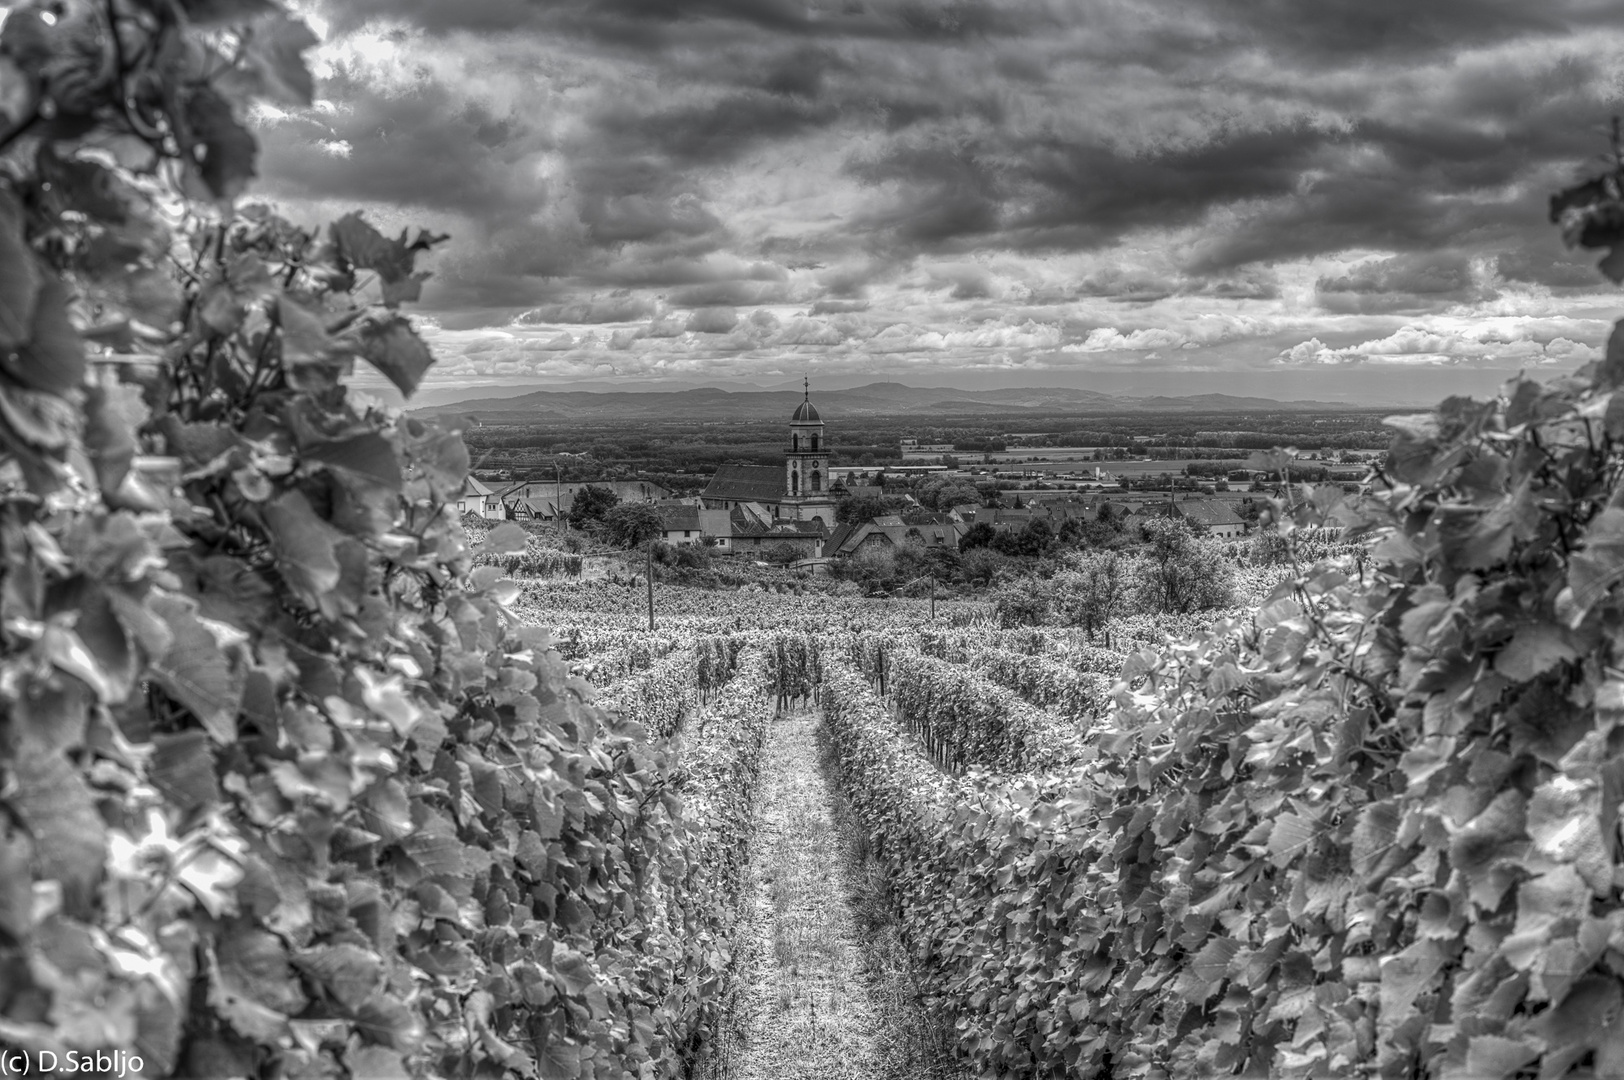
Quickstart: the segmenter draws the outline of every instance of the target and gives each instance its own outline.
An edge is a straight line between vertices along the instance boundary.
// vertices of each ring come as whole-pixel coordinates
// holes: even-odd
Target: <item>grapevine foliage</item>
[[[519,592],[494,562],[525,549],[522,530],[499,527],[471,551],[453,509],[469,465],[460,435],[356,400],[344,380],[360,359],[410,395],[433,359],[405,313],[427,275],[417,264],[442,236],[383,236],[357,213],[310,232],[240,199],[256,171],[256,140],[241,118],[255,99],[309,105],[313,83],[301,55],[316,38],[274,0],[63,0],[9,9],[0,33],[0,830],[0,1043],[23,1051],[118,1050],[140,1055],[146,1075],[655,1077],[672,1073],[694,1038],[710,969],[692,934],[715,921],[709,899],[693,894],[693,830],[680,823],[669,752],[590,704],[592,688],[568,674],[543,631],[517,626],[506,606]]]
[[[1449,398],[1430,414],[1391,418],[1396,435],[1375,494],[1346,502],[1339,491],[1304,488],[1273,506],[1290,576],[1256,611],[1167,644],[1136,633],[1110,708],[1087,732],[1093,757],[1068,776],[951,778],[926,755],[904,700],[894,716],[844,661],[829,662],[822,694],[842,781],[888,879],[928,997],[952,1020],[977,1074],[992,1077],[1365,1077],[1482,1080],[1624,1076],[1624,650],[1624,323],[1618,324],[1601,361],[1543,384],[1519,377],[1494,401]],[[1615,172],[1552,203],[1573,243],[1621,251],[1624,175]],[[1293,537],[1335,521],[1368,544],[1368,556],[1305,565]],[[869,634],[846,645],[865,671],[883,671],[883,637]]]

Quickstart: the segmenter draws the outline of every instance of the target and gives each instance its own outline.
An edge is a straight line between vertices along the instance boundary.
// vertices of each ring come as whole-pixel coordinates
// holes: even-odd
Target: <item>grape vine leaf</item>
[[[86,366],[83,345],[69,318],[67,307],[70,296],[66,286],[52,275],[40,283],[27,340],[10,352],[0,352],[0,370],[21,386],[48,394],[61,395],[78,385],[83,377]]]
[[[32,923],[33,845],[28,835],[4,822],[0,827],[0,932],[17,941],[24,940]]]
[[[247,90],[252,94],[295,105],[311,106],[314,94],[313,77],[302,56],[305,51],[320,45],[320,39],[303,20],[290,17],[283,12],[273,11],[252,24],[243,52],[243,65],[254,78]]]
[[[1518,683],[1529,681],[1560,663],[1576,659],[1577,653],[1559,627],[1546,623],[1529,623],[1518,628],[1511,639],[1495,658],[1494,668],[1496,672]]]
[[[241,705],[245,676],[221,649],[215,637],[199,620],[191,601],[172,596],[156,596],[148,604],[166,623],[173,637],[167,653],[153,663],[152,670],[156,680],[171,696],[194,714],[213,738],[223,744],[234,742],[237,736],[237,716]]]
[[[191,730],[168,734],[159,734],[153,738],[154,753],[149,765],[149,775],[154,786],[182,808],[189,810],[218,803],[220,796],[208,733]]]
[[[238,197],[256,174],[257,141],[237,120],[230,103],[207,84],[194,88],[185,99],[184,112],[195,146],[201,148],[201,157],[195,162],[199,177],[216,199],[229,200]]]
[[[266,519],[280,555],[279,564],[284,576],[305,602],[319,608],[322,596],[336,588],[340,581],[341,569],[334,547],[343,534],[317,516],[304,493],[290,490],[265,507]]]
[[[353,1013],[358,1010],[377,992],[384,976],[384,965],[376,954],[355,945],[341,943],[333,945],[303,950],[294,955],[295,965],[325,988],[339,1004]]]
[[[26,742],[20,747],[14,768],[15,788],[7,800],[35,839],[35,862],[39,878],[61,880],[68,888],[86,895],[101,875],[107,833],[93,795],[77,768],[58,752],[41,753]]]
[[[33,322],[33,315],[40,287],[40,276],[33,254],[24,238],[22,212],[15,199],[9,192],[0,192],[0,349],[14,349],[28,339]]]
[[[362,331],[361,354],[407,396],[414,393],[424,374],[434,362],[433,355],[406,318],[398,315],[384,321],[369,323]]]

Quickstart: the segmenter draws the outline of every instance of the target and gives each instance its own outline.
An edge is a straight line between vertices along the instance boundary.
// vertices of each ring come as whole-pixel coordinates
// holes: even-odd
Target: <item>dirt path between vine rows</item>
[[[736,976],[741,985],[737,1008],[714,1076],[720,1080],[912,1080],[943,1073],[922,1066],[917,1013],[900,946],[883,910],[882,886],[863,865],[839,799],[820,758],[817,711],[805,710],[777,718],[769,728],[758,821],[746,883]]]

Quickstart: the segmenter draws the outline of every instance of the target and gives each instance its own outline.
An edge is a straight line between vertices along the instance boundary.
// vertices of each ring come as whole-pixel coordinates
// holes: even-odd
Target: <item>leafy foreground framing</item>
[[[7,491],[0,499],[0,804],[0,1045],[29,1051],[120,1050],[140,1055],[145,1075],[651,1077],[678,1074],[703,1046],[727,960],[725,896],[744,849],[731,758],[700,774],[685,818],[670,750],[591,705],[538,630],[516,626],[503,605],[517,588],[473,559],[450,507],[468,466],[458,435],[353,403],[340,381],[359,356],[411,393],[431,358],[398,306],[417,297],[416,257],[440,238],[387,239],[354,214],[313,235],[235,201],[254,174],[255,141],[238,119],[253,97],[308,103],[307,30],[270,0],[85,0],[10,10],[0,37],[0,436]],[[1129,659],[1111,705],[1057,767],[1031,775],[939,774],[840,659],[854,644],[756,654],[705,647],[781,698],[823,680],[842,777],[887,869],[927,986],[984,1076],[1624,1076],[1624,922],[1618,808],[1624,797],[1624,597],[1624,330],[1600,364],[1545,386],[1521,380],[1498,402],[1447,401],[1435,415],[1401,419],[1383,494],[1353,506],[1307,491],[1278,510],[1281,535],[1337,517],[1372,537],[1372,567],[1304,566],[1252,620]],[[1624,216],[1616,174],[1561,196],[1553,208],[1573,242],[1618,250]],[[496,529],[481,553],[517,550],[523,538]],[[992,741],[991,759],[1028,768],[1021,756]]]
[[[710,922],[660,749],[589,705],[539,630],[516,627],[502,605],[516,590],[495,568],[474,569],[452,506],[469,466],[459,435],[354,403],[340,381],[360,356],[410,394],[432,358],[398,307],[420,289],[414,258],[442,238],[386,239],[355,214],[314,235],[235,200],[254,173],[255,141],[239,117],[256,96],[308,105],[313,84],[299,54],[316,39],[271,0],[97,0],[12,9],[0,37],[0,441],[7,484],[0,505],[0,695],[4,709],[0,828],[0,1046],[22,1051],[126,1050],[149,1076],[644,1076],[670,1073],[695,1034]],[[522,549],[524,536],[497,529],[483,550]]]

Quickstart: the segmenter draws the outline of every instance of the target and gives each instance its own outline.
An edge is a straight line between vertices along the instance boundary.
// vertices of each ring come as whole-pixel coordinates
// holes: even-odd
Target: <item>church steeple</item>
[[[824,438],[824,425],[816,408],[810,401],[809,378],[803,377],[803,401],[794,412],[790,424],[790,442],[787,455],[785,481],[786,497],[791,500],[813,500],[820,502],[828,502],[828,453]]]

